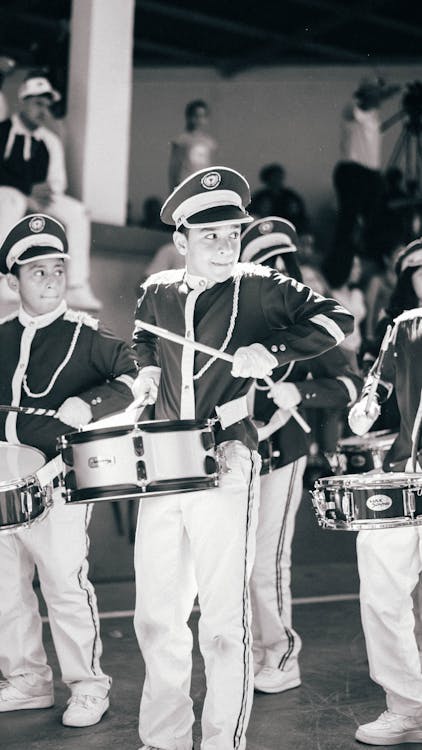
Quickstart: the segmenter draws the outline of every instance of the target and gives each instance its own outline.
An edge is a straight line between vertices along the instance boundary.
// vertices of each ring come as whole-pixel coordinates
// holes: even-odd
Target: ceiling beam
[[[367,10],[363,7],[347,6],[331,0],[294,0],[295,3],[327,11],[334,14],[345,21],[362,21],[383,28],[417,38],[422,38],[422,29],[419,25],[406,23],[395,19],[386,17],[385,14],[377,14]]]
[[[336,60],[346,60],[356,63],[367,62],[367,56],[362,54],[331,45],[317,43],[304,39],[298,40],[280,32],[275,32],[239,22],[210,15],[152,0],[137,0],[137,7],[142,10],[194,24],[216,29],[240,36],[252,38],[256,41],[262,40],[266,44],[271,43],[285,49],[299,49],[321,55]]]
[[[134,42],[134,51],[141,56],[143,52],[149,52],[161,54],[187,63],[206,64],[213,67],[215,66],[215,59],[205,55],[196,53],[189,51],[184,48],[160,43],[143,38],[140,38]]]

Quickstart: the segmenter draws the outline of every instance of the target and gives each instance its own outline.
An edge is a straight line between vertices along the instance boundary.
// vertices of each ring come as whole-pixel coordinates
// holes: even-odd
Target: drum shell
[[[382,470],[385,457],[390,449],[398,434],[383,430],[374,432],[362,437],[352,437],[340,440],[337,445],[335,453],[325,454],[335,475],[344,474],[365,473],[371,471],[378,471]]]
[[[318,480],[312,493],[314,506],[320,526],[327,529],[355,531],[399,527],[422,524],[422,478],[421,474],[393,473],[356,475],[322,478]]]
[[[33,522],[40,519],[46,510],[46,497],[45,492],[41,487],[35,472],[45,464],[45,457],[42,452],[30,446],[1,443],[0,448],[1,465],[0,474],[0,533],[10,533],[28,526]]]
[[[219,482],[215,454],[214,435],[210,421],[181,420],[147,422],[67,434],[60,439],[62,456],[65,467],[64,482],[67,502],[73,503],[112,499],[124,499],[148,494],[155,495],[173,492],[186,492],[215,486]]]

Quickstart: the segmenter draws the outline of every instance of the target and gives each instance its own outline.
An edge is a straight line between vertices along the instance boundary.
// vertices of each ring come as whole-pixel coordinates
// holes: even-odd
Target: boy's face
[[[31,130],[33,130],[45,124],[49,117],[51,105],[51,98],[47,95],[41,95],[28,97],[21,101],[20,106],[20,116],[26,126]]]
[[[176,231],[173,236],[177,249],[186,256],[186,264],[187,270],[190,274],[204,277],[210,281],[216,283],[224,282],[232,275],[233,269],[239,258],[241,246],[240,236],[241,228],[239,224],[231,224],[229,225],[215,225],[214,227],[191,229],[185,234]]]
[[[64,298],[66,286],[65,268],[64,261],[58,258],[50,258],[46,257],[20,266],[19,271],[19,277],[8,276],[9,285],[19,293],[23,309],[32,317],[52,312]]]

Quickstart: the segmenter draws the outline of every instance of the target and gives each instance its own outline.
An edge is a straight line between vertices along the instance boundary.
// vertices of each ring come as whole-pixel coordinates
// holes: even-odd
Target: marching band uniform
[[[300,685],[300,672],[298,658],[302,641],[292,626],[292,612],[290,583],[291,549],[297,511],[302,497],[304,473],[309,445],[304,431],[298,423],[286,410],[289,405],[310,408],[342,408],[356,400],[362,380],[351,368],[341,348],[334,348],[317,357],[298,362],[293,361],[274,370],[273,377],[276,387],[270,390],[264,383],[257,382],[252,391],[254,420],[268,426],[272,419],[282,417],[279,429],[274,430],[269,438],[270,444],[271,467],[268,474],[264,463],[261,478],[259,516],[256,543],[256,554],[251,580],[252,624],[255,679],[255,689],[270,693],[280,692]],[[294,257],[298,240],[295,228],[289,221],[272,216],[257,220],[246,228],[242,235],[241,259],[261,263],[283,265],[290,276],[300,281],[300,271]],[[267,430],[265,426],[258,430],[258,437]],[[273,396],[284,409],[280,410]]]
[[[135,548],[136,593],[135,628],[147,668],[142,697],[139,728],[145,748],[191,750],[193,714],[189,695],[192,639],[187,623],[197,589],[200,603],[199,643],[205,662],[207,688],[202,717],[202,750],[243,749],[252,700],[253,683],[248,582],[253,562],[259,486],[259,465],[256,430],[247,415],[246,395],[253,376],[262,377],[277,365],[312,356],[337,344],[352,327],[352,316],[335,302],[315,295],[307,288],[270,269],[250,264],[235,264],[240,252],[240,224],[251,221],[244,208],[250,201],[249,186],[241,175],[227,168],[217,167],[197,172],[178,186],[162,207],[163,222],[176,225],[175,244],[187,253],[187,268],[153,275],[143,284],[137,310],[134,345],[141,368],[135,396],[148,393],[152,401],[156,396],[155,413],[156,419],[204,419],[220,417],[214,434],[223,466],[219,488],[141,500]],[[223,281],[209,284],[210,277],[189,273],[192,231],[202,229],[210,242],[215,244],[216,258],[232,260],[230,275]],[[161,326],[234,355],[233,367],[226,362],[144,331],[141,320]],[[232,226],[236,250],[231,254],[218,232]],[[149,391],[144,387],[148,379],[155,384]]]
[[[422,672],[419,651],[421,647],[420,636],[415,629],[415,619],[419,613],[413,609],[412,594],[420,584],[419,577],[422,570],[422,526],[412,526],[359,532],[357,542],[357,552],[360,577],[360,604],[371,678],[383,687],[386,694],[387,710],[374,721],[359,727],[355,736],[360,741],[376,745],[390,745],[408,742],[422,743]],[[422,307],[405,312],[395,319],[388,348],[383,359],[380,379],[374,401],[369,398],[373,377],[372,370],[366,382],[360,399],[350,411],[349,424],[356,434],[366,433],[380,413],[378,399],[383,400],[395,389],[400,416],[400,424],[397,438],[384,459],[384,471],[421,471],[420,449],[421,445],[422,389],[421,367],[417,365],[422,361]],[[412,266],[422,266],[422,239],[410,244],[398,259],[399,273]]]
[[[6,682],[0,683],[0,711],[53,706],[53,677],[42,642],[42,625],[32,581],[36,564],[43,595],[47,604],[50,626],[63,678],[72,693],[62,722],[73,727],[97,723],[107,708],[111,678],[102,671],[100,661],[102,649],[95,592],[87,576],[89,539],[86,534],[92,505],[65,507],[58,487],[53,494],[53,505],[45,516],[31,526],[9,534],[0,533],[0,556],[2,568],[0,587],[0,667]],[[14,444],[25,444],[40,449],[48,459],[55,459],[57,437],[75,429],[80,411],[87,413],[86,422],[123,409],[132,401],[131,385],[136,374],[132,353],[127,345],[99,326],[99,322],[87,314],[68,309],[63,299],[64,285],[61,300],[55,309],[40,315],[30,315],[23,307],[0,322],[0,348],[4,355],[0,359],[0,403],[21,407],[58,409],[58,419],[20,413],[0,413],[0,440]],[[0,272],[9,273],[18,265],[22,270],[27,263],[65,257],[67,245],[64,229],[57,221],[45,215],[33,215],[23,219],[8,233],[0,252]]]

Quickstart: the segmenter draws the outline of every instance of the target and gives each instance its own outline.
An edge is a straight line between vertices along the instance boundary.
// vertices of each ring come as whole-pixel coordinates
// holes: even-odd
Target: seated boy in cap
[[[41,75],[30,74],[18,90],[19,111],[0,123],[0,243],[4,238],[10,227],[29,211],[47,212],[65,224],[69,243],[70,268],[67,277],[67,299],[70,305],[87,310],[98,310],[102,305],[92,292],[89,281],[90,267],[90,222],[85,206],[79,201],[65,193],[67,181],[63,146],[58,136],[47,126],[51,105],[60,99],[60,94],[54,90],[48,79]],[[0,277],[0,301],[18,301],[7,286],[5,279]]]
[[[202,750],[226,750],[231,747],[243,749],[253,694],[253,680],[248,583],[253,561],[259,487],[259,463],[256,429],[247,414],[246,396],[253,378],[266,376],[279,364],[310,357],[336,345],[353,326],[352,316],[333,301],[314,295],[311,290],[266,267],[239,263],[241,225],[252,221],[245,208],[250,201],[249,185],[241,174],[223,166],[197,172],[180,184],[165,202],[161,213],[164,223],[175,225],[174,242],[186,259],[186,268],[153,275],[142,285],[136,316],[134,344],[141,368],[133,390],[138,403],[155,402],[156,419],[198,420],[219,417],[214,434],[222,468],[218,488],[141,499],[135,548],[135,568],[138,591],[134,625],[147,668],[140,710],[140,735],[145,748],[191,750],[193,715],[190,688],[192,636],[187,623],[197,591],[200,605],[199,642],[205,665],[207,688],[202,717]],[[167,328],[187,338],[184,347],[145,331],[142,321]],[[195,351],[189,344],[196,341],[233,355],[233,363]]]
[[[405,743],[416,743],[422,746],[422,670],[420,656],[422,645],[420,626],[421,614],[411,597],[420,598],[422,590],[420,575],[422,571],[422,534],[419,480],[411,477],[412,473],[422,471],[422,371],[420,365],[422,358],[422,237],[408,244],[398,257],[396,267],[397,275],[396,302],[412,289],[415,308],[405,311],[395,319],[383,360],[379,382],[375,382],[372,368],[360,397],[349,413],[349,424],[356,434],[363,435],[370,429],[380,413],[380,401],[387,399],[394,388],[400,417],[399,434],[384,459],[384,471],[389,472],[410,472],[409,485],[415,488],[408,493],[403,489],[403,516],[407,496],[409,506],[406,510],[406,524],[399,528],[386,528],[358,532],[357,556],[360,579],[360,598],[361,614],[371,677],[385,690],[387,709],[379,717],[358,727],[355,736],[360,742],[381,746]],[[385,494],[374,495],[381,503],[380,510],[387,509],[392,504],[387,487]],[[410,515],[411,503],[415,506],[413,523]]]
[[[282,692],[301,685],[299,661],[301,638],[292,626],[292,613],[290,581],[291,550],[296,514],[303,494],[303,479],[309,447],[309,442],[305,432],[288,410],[292,407],[342,409],[355,401],[361,386],[361,379],[351,368],[341,347],[336,347],[317,357],[284,365],[275,369],[273,373],[275,384],[272,388],[262,381],[257,381],[248,395],[251,406],[250,411],[259,424],[258,438],[270,441],[261,444],[260,451],[269,453],[268,461],[263,463],[261,475],[260,498],[255,561],[251,578],[252,621],[255,689],[267,693]],[[276,216],[267,216],[248,225],[242,233],[241,261],[259,263],[272,267],[301,282],[301,272],[296,260],[298,239],[295,227],[288,221]]]
[[[0,452],[8,444],[32,446],[42,451],[51,462],[42,469],[58,474],[60,468],[56,445],[57,437],[108,414],[122,410],[132,402],[131,386],[136,374],[132,353],[127,345],[99,326],[99,322],[87,314],[68,309],[65,302],[67,241],[63,225],[46,215],[25,216],[6,236],[0,250],[0,269],[20,298],[20,309],[0,322],[0,403],[4,405],[57,410],[56,418],[13,411],[0,413]],[[39,521],[16,533],[0,534],[1,577],[0,582],[0,668],[6,681],[0,682],[0,712],[52,706],[54,702],[53,677],[42,642],[42,623],[32,585],[35,565],[48,609],[50,626],[63,680],[72,692],[62,720],[66,726],[85,726],[97,723],[108,708],[111,679],[101,670],[100,659],[102,649],[95,592],[87,577],[89,540],[86,533],[92,505],[66,507],[57,488],[53,493],[53,505]],[[0,482],[5,463],[0,459]]]

